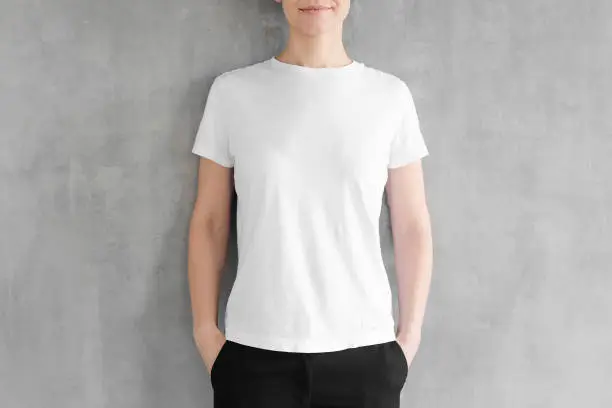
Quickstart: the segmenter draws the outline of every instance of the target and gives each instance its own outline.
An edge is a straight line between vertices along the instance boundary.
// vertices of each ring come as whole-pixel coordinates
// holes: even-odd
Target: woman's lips
[[[319,8],[311,8],[299,9],[300,12],[310,14],[317,14],[332,10],[332,8],[330,7],[321,7]]]

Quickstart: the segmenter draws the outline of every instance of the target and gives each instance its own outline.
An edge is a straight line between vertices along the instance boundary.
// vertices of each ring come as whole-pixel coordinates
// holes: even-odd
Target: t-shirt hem
[[[429,152],[428,151],[424,151],[419,154],[412,156],[403,158],[402,160],[398,160],[392,163],[389,163],[387,167],[390,169],[398,168],[412,163],[427,156],[429,156]]]
[[[249,346],[275,351],[308,353],[340,351],[340,350],[378,344],[395,340],[396,337],[394,328],[386,329],[379,329],[371,331],[356,333],[350,337],[331,337],[323,339],[319,338],[291,338],[276,336],[266,336],[234,329],[225,328],[225,339],[238,343]]]
[[[234,166],[234,164],[230,161],[226,159],[225,159],[218,155],[207,150],[197,149],[199,148],[193,148],[191,152],[201,157],[204,157],[209,159],[225,167],[230,168]]]

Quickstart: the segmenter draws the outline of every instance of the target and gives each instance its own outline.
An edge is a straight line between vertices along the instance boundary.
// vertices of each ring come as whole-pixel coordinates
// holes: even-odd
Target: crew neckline
[[[360,67],[362,64],[361,62],[354,59],[348,64],[342,66],[330,67],[312,67],[299,65],[281,61],[274,56],[268,59],[270,63],[273,67],[290,71],[315,74],[316,73],[322,74],[325,73],[338,73],[352,71]]]

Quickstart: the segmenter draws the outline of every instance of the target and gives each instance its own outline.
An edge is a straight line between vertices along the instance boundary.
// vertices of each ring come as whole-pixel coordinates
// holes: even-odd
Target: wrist
[[[194,326],[193,331],[193,335],[197,337],[204,337],[217,334],[220,330],[218,326],[214,323],[213,322],[209,323],[205,323],[199,324]]]
[[[415,337],[420,338],[421,334],[421,326],[419,325],[407,325],[405,326],[399,327],[397,333],[397,337],[399,340],[414,339]]]

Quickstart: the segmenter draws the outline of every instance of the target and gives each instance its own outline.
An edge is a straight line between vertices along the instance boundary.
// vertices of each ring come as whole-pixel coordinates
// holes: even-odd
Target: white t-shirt
[[[370,67],[356,60],[342,67],[316,68],[289,64],[273,58],[222,73],[216,77],[211,87],[192,152],[233,169],[237,201],[238,271],[226,305],[225,339],[265,349],[294,352],[325,352],[395,340],[391,290],[382,257],[379,233],[379,219],[388,169],[408,164],[428,155],[411,94],[405,82],[393,75]]]

